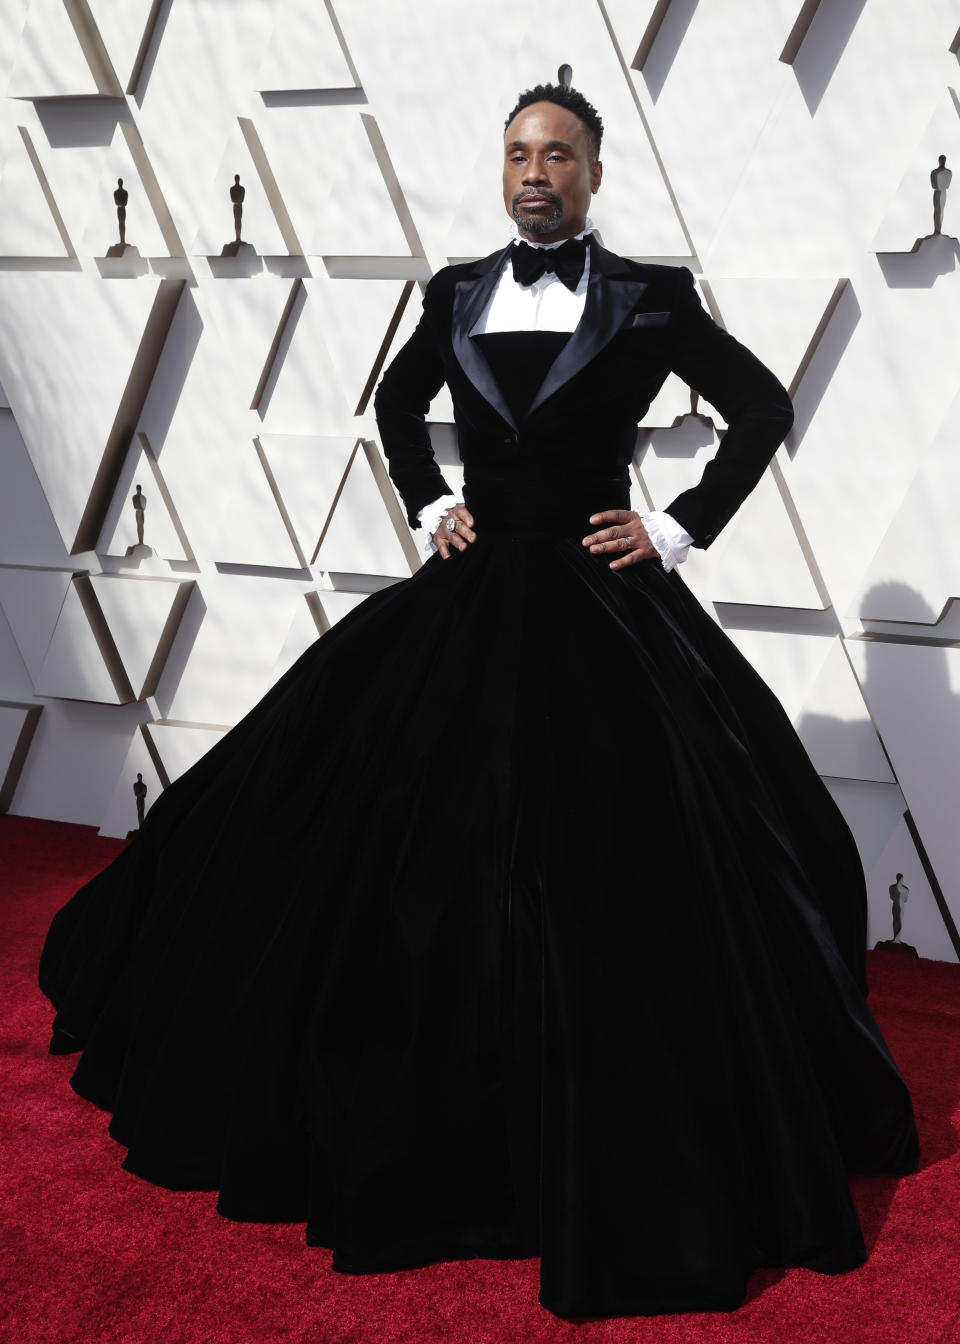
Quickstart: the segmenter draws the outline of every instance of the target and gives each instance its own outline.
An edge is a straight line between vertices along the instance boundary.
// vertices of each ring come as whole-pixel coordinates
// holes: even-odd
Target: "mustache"
[[[512,199],[511,203],[513,210],[526,199],[533,198],[547,200],[551,205],[558,206],[562,204],[560,196],[555,193],[544,190],[530,190],[516,194]]]

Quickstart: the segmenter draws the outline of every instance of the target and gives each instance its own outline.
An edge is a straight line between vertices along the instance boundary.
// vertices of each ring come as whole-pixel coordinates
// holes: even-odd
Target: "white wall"
[[[488,253],[508,235],[499,195],[499,129],[518,92],[571,63],[575,82],[605,117],[605,181],[593,215],[607,245],[636,258],[689,264],[715,315],[771,365],[795,395],[797,425],[758,490],[709,553],[694,553],[683,572],[699,597],[777,691],[857,834],[870,882],[871,941],[890,936],[889,886],[899,870],[911,888],[903,936],[925,955],[956,960],[933,886],[960,920],[960,835],[951,801],[960,796],[960,549],[954,541],[960,455],[960,182],[947,196],[943,237],[933,238],[930,175],[939,154],[960,168],[955,8],[946,0],[822,0],[668,0],[326,0],[6,0],[0,15],[0,616],[0,806],[125,833],[136,821],[132,784],[139,770],[153,796],[248,708],[302,649],[373,589],[411,573],[419,553],[385,478],[368,397],[379,369],[416,320],[421,283],[450,259]],[[716,444],[715,426],[687,418],[688,391],[671,380],[639,430],[636,496],[660,505],[697,476]],[[234,232],[228,190],[237,171],[246,189],[243,256],[219,256]],[[137,251],[108,258],[118,232],[112,191],[121,175],[128,190],[127,239]],[[146,552],[137,552],[132,493],[146,494]],[[442,395],[432,408],[442,443],[450,404]]]

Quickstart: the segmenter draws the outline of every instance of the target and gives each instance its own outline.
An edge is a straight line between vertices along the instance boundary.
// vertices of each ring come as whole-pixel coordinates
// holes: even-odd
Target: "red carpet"
[[[35,970],[45,929],[55,909],[117,852],[122,842],[100,839],[91,828],[0,816],[0,1049],[3,1066],[0,1117],[3,1166],[0,1212],[0,1340],[70,1344],[74,1341],[229,1344],[280,1341],[340,1344],[448,1341],[487,1344],[571,1340],[620,1344],[763,1344],[813,1340],[840,1344],[959,1344],[960,1328],[960,967],[879,952],[870,954],[871,1005],[913,1093],[921,1135],[922,1169],[906,1179],[856,1178],[854,1190],[871,1256],[866,1266],[836,1279],[797,1269],[755,1274],[748,1303],[734,1313],[621,1319],[574,1324],[556,1319],[537,1304],[537,1261],[451,1263],[382,1276],[333,1275],[328,1251],[306,1248],[300,1226],[235,1224],[216,1215],[213,1194],[169,1193],[125,1173],[119,1166],[124,1150],[106,1135],[106,1115],[74,1095],[67,1083],[75,1058],[47,1055],[51,1009],[37,988]]]

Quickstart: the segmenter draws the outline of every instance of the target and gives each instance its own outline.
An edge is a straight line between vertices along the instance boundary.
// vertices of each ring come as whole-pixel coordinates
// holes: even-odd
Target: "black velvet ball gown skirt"
[[[381,1271],[445,1258],[541,1256],[541,1304],[563,1317],[735,1308],[754,1266],[794,1263],[833,1274],[866,1259],[847,1171],[911,1172],[919,1154],[909,1094],[864,1000],[864,881],[853,839],[774,696],[683,585],[654,559],[615,572],[580,545],[590,512],[611,498],[514,508],[499,487],[475,483],[469,496],[479,538],[466,553],[431,558],[413,577],[374,595],[310,647],[249,714],[155,802],[134,841],[55,916],[43,954],[40,983],[57,1008],[52,1050],[82,1050],[72,1082],[79,1094],[113,1112],[109,1131],[127,1148],[126,1169],[170,1188],[218,1188],[220,1212],[234,1219],[304,1221],[309,1243],[332,1247],[338,1271]]]

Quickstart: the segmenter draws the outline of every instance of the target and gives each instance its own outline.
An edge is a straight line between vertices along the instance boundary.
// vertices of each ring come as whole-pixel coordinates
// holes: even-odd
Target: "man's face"
[[[554,242],[573,236],[583,229],[591,197],[599,188],[602,172],[601,162],[593,160],[590,138],[585,126],[573,113],[550,102],[537,102],[522,110],[506,128],[503,177],[504,204],[523,236],[543,242]]]

